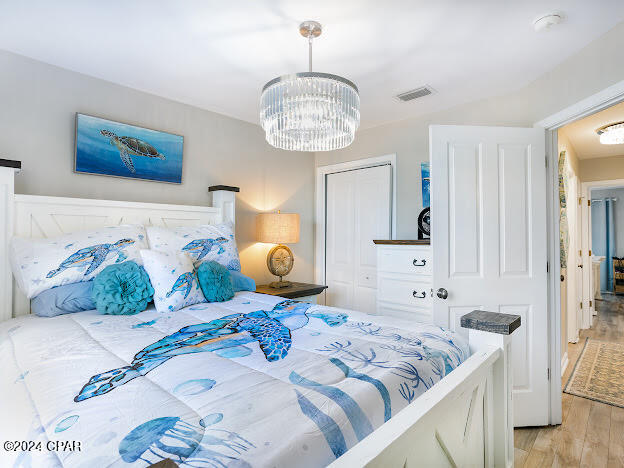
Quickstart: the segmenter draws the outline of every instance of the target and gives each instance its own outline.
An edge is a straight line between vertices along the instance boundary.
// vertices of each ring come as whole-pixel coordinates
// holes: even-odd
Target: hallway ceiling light
[[[616,123],[607,125],[600,128],[596,131],[600,138],[600,143],[607,145],[620,144],[624,144],[624,121]]]
[[[260,119],[268,143],[277,148],[294,151],[328,151],[343,148],[351,144],[360,121],[360,104],[359,93],[356,85],[347,79],[336,75],[312,71],[312,41],[322,33],[322,27],[317,21],[302,22],[299,28],[300,34],[308,39],[309,47],[309,71],[278,77],[265,84],[262,91],[260,106]]]

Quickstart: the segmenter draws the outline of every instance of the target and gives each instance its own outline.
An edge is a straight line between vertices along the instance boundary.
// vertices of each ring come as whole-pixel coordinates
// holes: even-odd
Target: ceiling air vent
[[[419,98],[430,95],[435,91],[431,87],[427,86],[423,86],[400,94],[395,97],[404,102],[410,101]]]

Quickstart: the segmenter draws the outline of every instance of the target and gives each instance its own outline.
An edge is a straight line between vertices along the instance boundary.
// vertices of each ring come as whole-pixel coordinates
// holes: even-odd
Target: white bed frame
[[[53,237],[77,231],[124,224],[138,224],[171,227],[228,222],[235,223],[235,192],[218,185],[212,193],[213,206],[190,206],[118,201],[23,195],[14,194],[14,176],[18,169],[0,166],[0,256],[2,263],[0,270],[0,321],[30,313],[30,303],[17,287],[13,280],[8,259],[9,240],[14,236],[34,238]]]
[[[513,467],[513,420],[511,399],[512,391],[510,364],[511,345],[510,336],[469,329],[469,341],[472,357],[329,466],[333,468],[371,467],[464,466]],[[224,221],[235,222],[235,192],[214,187],[213,207],[173,205],[21,195],[14,194],[14,177],[19,168],[15,162],[0,160],[0,321],[31,312],[29,302],[14,285],[8,259],[8,250],[11,237],[48,237],[79,230],[129,223],[138,223],[146,225],[176,226],[219,223]]]

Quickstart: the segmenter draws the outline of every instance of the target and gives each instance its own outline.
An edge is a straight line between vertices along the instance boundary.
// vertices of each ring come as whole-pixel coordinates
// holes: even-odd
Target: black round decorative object
[[[418,226],[419,232],[425,235],[430,236],[430,207],[425,207],[420,213],[418,217]]]

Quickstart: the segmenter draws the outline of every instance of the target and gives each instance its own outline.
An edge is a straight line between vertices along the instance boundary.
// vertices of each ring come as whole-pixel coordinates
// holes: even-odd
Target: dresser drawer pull
[[[415,289],[413,292],[413,297],[416,298],[421,298],[421,299],[426,297],[426,293],[424,290],[422,293],[418,293]]]
[[[416,266],[425,266],[426,264],[426,260],[424,259],[421,260],[421,263],[418,263],[418,260],[416,259],[413,260],[413,265]]]

